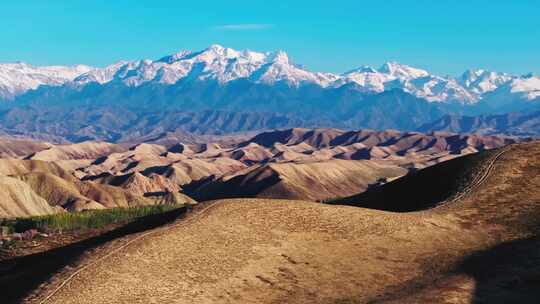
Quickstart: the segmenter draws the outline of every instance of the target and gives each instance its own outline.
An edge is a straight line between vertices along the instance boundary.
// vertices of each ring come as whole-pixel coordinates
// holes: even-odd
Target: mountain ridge
[[[187,133],[215,135],[296,127],[357,129],[362,128],[412,131],[434,122],[446,115],[489,115],[520,111],[529,111],[540,105],[540,78],[534,75],[516,76],[483,70],[470,70],[458,77],[441,77],[424,70],[393,62],[387,62],[377,69],[365,66],[340,74],[312,72],[297,64],[283,51],[262,53],[247,50],[239,51],[217,45],[198,52],[184,51],[154,60],[121,61],[103,68],[83,66],[37,68],[23,63],[0,65],[0,98],[9,101],[0,103],[0,135],[34,138],[57,143],[93,140],[124,142],[141,138],[166,138],[172,134]]]
[[[497,90],[505,85],[510,87],[510,94],[518,94],[521,98],[532,100],[540,96],[540,78],[532,75],[518,76],[483,70],[470,70],[457,77],[443,77],[432,74],[427,71],[395,62],[385,62],[378,70],[365,65],[341,74],[310,71],[294,63],[284,51],[270,52],[257,52],[249,50],[236,50],[215,44],[201,51],[183,51],[154,60],[120,61],[102,68],[80,65],[68,67],[56,66],[34,67],[24,63],[0,64],[0,98],[11,100],[40,86],[50,86],[69,85],[76,89],[91,83],[104,84],[114,82],[120,82],[127,86],[134,87],[149,83],[157,83],[169,85],[188,79],[205,81],[214,80],[221,84],[240,79],[245,79],[254,83],[273,85],[282,82],[290,86],[316,85],[322,88],[336,88],[348,84],[356,84],[365,92],[377,93],[396,88],[431,102],[474,104],[483,98],[483,94]]]
[[[448,114],[435,121],[420,126],[417,130],[421,132],[427,132],[440,131],[456,133],[476,133],[486,135],[501,134],[505,134],[513,136],[528,137],[538,137],[540,134],[540,106],[526,111],[513,112],[501,114],[471,116],[463,115],[452,115]]]

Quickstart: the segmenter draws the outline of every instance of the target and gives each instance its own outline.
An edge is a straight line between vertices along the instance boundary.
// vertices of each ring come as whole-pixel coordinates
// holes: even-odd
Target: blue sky
[[[157,58],[183,49],[198,50],[215,43],[238,49],[248,48],[261,51],[286,50],[295,62],[315,71],[342,72],[364,64],[376,66],[391,60],[427,69],[435,73],[456,75],[468,68],[483,68],[520,74],[528,72],[540,72],[540,1],[458,0],[423,1],[364,1],[358,0],[312,1],[237,1],[152,1],[102,0],[84,1],[29,0],[4,2],[0,11],[0,62],[25,61],[36,65],[81,63],[102,66],[123,59]]]

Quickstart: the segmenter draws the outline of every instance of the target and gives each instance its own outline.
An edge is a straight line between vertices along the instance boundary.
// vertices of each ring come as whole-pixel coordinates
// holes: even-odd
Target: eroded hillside
[[[202,200],[236,197],[250,197],[316,200],[324,200],[348,196],[382,184],[405,174],[458,156],[503,146],[516,140],[503,137],[434,133],[426,134],[411,132],[361,130],[357,131],[346,131],[334,129],[289,129],[261,133],[246,140],[245,136],[216,138],[201,138],[200,141],[217,139],[213,142],[197,143],[192,137],[191,143],[181,142],[173,137],[154,139],[131,145],[88,141],[75,144],[55,145],[19,140],[6,141],[4,152],[9,157],[0,161],[0,174],[23,181],[28,187],[20,188],[25,194],[14,195],[10,201],[4,201],[0,216],[7,217],[39,215],[45,213],[143,205],[172,200],[182,203],[192,203],[193,199]],[[42,202],[38,197],[45,200],[51,208],[41,208]],[[28,207],[14,212],[15,205]]]

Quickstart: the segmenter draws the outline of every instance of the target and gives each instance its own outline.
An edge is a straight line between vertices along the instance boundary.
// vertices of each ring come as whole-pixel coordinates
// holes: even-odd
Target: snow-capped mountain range
[[[103,68],[90,67],[85,65],[36,67],[25,63],[16,63],[0,64],[0,100],[12,100],[21,95],[40,86],[59,86],[66,85],[80,88],[90,83],[106,84],[116,82],[131,87],[137,87],[149,83],[172,85],[181,80],[215,81],[222,85],[235,80],[244,79],[256,84],[274,85],[278,83],[284,83],[291,87],[314,85],[324,88],[337,88],[350,83],[366,93],[378,93],[393,89],[399,89],[430,102],[469,104],[475,104],[488,94],[502,98],[509,96],[529,101],[540,97],[540,78],[534,75],[518,76],[482,70],[471,70],[458,77],[443,77],[431,74],[424,70],[393,62],[387,62],[377,69],[364,66],[339,75],[330,73],[312,72],[292,62],[284,51],[260,53],[248,50],[239,51],[217,45],[213,45],[199,52],[184,51],[155,60],[122,61]]]
[[[0,99],[12,99],[17,96],[23,94],[29,90],[34,89],[42,85],[57,86],[62,85],[73,80],[80,75],[96,70],[96,69],[85,65],[67,66],[51,66],[37,67],[21,62],[15,63],[0,64]]]

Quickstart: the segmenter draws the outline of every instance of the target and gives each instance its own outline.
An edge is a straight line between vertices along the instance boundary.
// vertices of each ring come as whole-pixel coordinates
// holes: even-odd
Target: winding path
[[[496,153],[488,162],[484,169],[483,169],[481,174],[475,176],[472,182],[459,193],[454,197],[447,201],[442,202],[439,206],[441,206],[461,200],[463,198],[472,192],[473,190],[482,185],[491,173],[497,160],[505,153],[510,150],[511,146],[508,145]]]
[[[109,252],[95,260],[77,269],[69,276],[65,279],[51,292],[47,296],[40,300],[36,300],[36,303],[42,304],[46,303],[64,287],[79,274],[85,270],[93,266],[117,253],[126,248],[132,244],[156,233],[165,231],[184,226],[200,218],[205,214],[212,208],[216,206],[220,202],[211,202],[210,205],[199,211],[195,214],[185,220],[181,220],[176,224],[169,225],[165,227],[155,229],[141,234],[128,241],[122,245],[118,247],[113,249]]]

